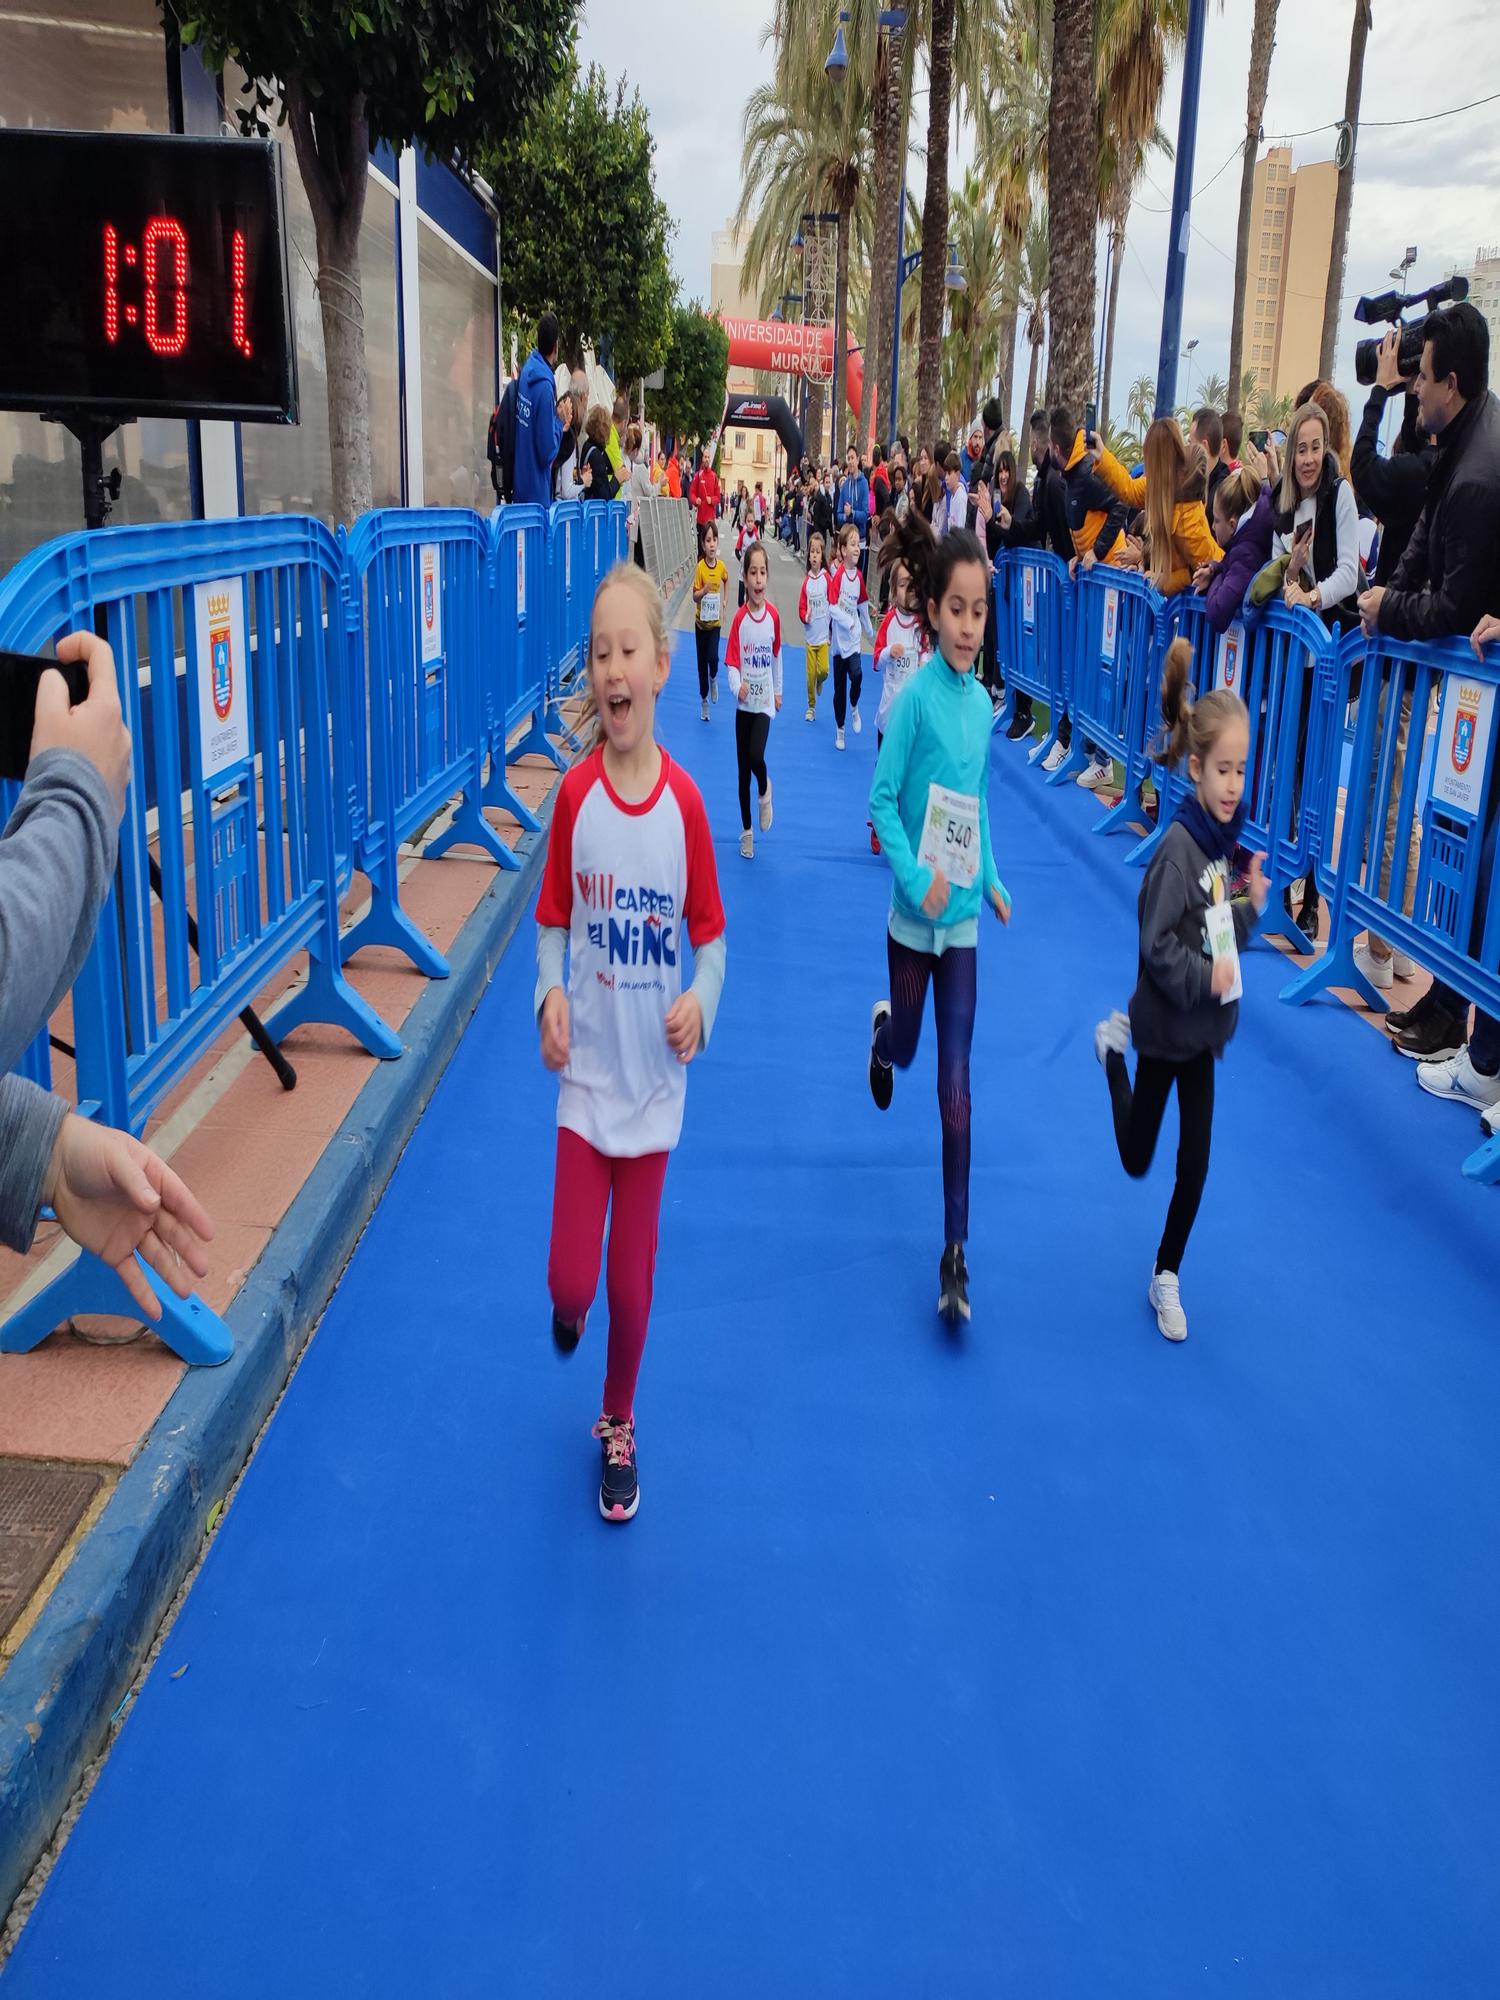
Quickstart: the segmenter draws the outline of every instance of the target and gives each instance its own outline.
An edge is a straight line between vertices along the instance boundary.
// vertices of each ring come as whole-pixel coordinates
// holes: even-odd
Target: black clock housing
[[[42,131],[0,128],[0,408],[114,417],[171,416],[289,423],[297,420],[297,375],[291,311],[282,149],[275,141]]]

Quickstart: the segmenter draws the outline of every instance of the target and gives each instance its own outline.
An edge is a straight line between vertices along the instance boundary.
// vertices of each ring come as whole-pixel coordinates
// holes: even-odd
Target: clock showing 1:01
[[[0,263],[8,299],[0,323],[0,408],[132,416],[189,416],[293,423],[297,408],[281,148],[271,141],[29,131],[0,129]]]

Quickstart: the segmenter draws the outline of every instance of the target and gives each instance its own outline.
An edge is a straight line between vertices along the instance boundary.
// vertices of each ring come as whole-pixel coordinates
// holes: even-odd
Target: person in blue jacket
[[[552,471],[565,429],[556,394],[554,371],[560,339],[560,326],[555,314],[543,314],[538,326],[537,344],[522,368],[517,391],[515,462],[513,489],[515,502],[548,505],[552,498]]]
[[[885,538],[883,559],[905,564],[935,648],[930,661],[911,676],[892,705],[878,759],[870,806],[871,822],[894,878],[886,937],[891,994],[874,1005],[868,1079],[878,1109],[890,1107],[895,1070],[908,1068],[916,1052],[929,982],[935,995],[946,1242],[940,1263],[939,1310],[951,1325],[970,1317],[965,1246],[968,1230],[970,1147],[969,1062],[976,1008],[978,916],[986,905],[1007,925],[1012,904],[995,868],[986,808],[993,707],[973,671],[989,610],[990,567],[984,548],[968,528],[955,528],[938,540],[922,516],[910,509]]]
[[[860,468],[858,450],[851,444],[846,453],[846,472],[839,484],[837,497],[835,532],[851,521],[859,528],[862,552],[867,550],[871,499],[870,484]]]
[[[1247,589],[1270,558],[1273,530],[1271,493],[1251,467],[1245,464],[1219,482],[1212,499],[1213,532],[1224,553],[1217,563],[1200,565],[1194,577],[1195,588],[1205,596],[1207,619],[1215,633],[1223,633],[1239,615]]]

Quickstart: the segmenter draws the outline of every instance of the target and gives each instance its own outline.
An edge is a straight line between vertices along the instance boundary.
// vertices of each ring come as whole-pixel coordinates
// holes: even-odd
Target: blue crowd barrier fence
[[[509,785],[508,760],[529,754],[541,754],[561,769],[564,762],[548,730],[564,734],[563,720],[549,709],[550,650],[553,643],[551,581],[548,572],[548,516],[542,506],[510,505],[497,510],[489,522],[491,544],[487,641],[481,654],[483,743],[489,766],[484,791],[485,803],[506,809],[525,831],[539,831],[540,821]],[[510,737],[527,724],[513,745]]]
[[[122,704],[133,739],[134,769],[121,831],[118,873],[73,993],[79,1109],[134,1133],[235,1017],[299,951],[308,954],[306,979],[267,1027],[276,1039],[304,1020],[339,1024],[378,1057],[399,1056],[401,1043],[342,977],[338,925],[339,871],[331,756],[329,647],[341,644],[344,568],[338,544],[325,526],[299,516],[141,526],[60,538],[26,557],[0,584],[0,647],[37,652],[101,614],[116,658]],[[82,1253],[0,1327],[0,1349],[25,1352],[75,1312],[131,1313],[129,1294],[113,1269]],[[195,1299],[183,1302],[160,1288],[163,1338],[189,1361],[227,1358],[228,1330]],[[179,677],[189,676],[186,740],[179,730]],[[160,871],[159,895],[150,883],[153,839]],[[189,945],[189,917],[196,917],[197,953]]]
[[[591,596],[583,545],[583,505],[579,501],[554,502],[548,514],[548,568],[552,599],[552,652],[549,694],[554,704],[577,680],[583,671],[588,619]]]
[[[1058,741],[1063,715],[1070,710],[1072,659],[1065,637],[1072,617],[1071,584],[1066,567],[1056,555],[1039,549],[1013,550],[995,572],[995,608],[1007,694],[997,724],[1007,728],[1014,714],[1016,694],[1023,693],[1048,705],[1049,725],[1047,736],[1029,752],[1029,762],[1043,762]]]
[[[346,579],[343,675],[334,685],[333,734],[336,764],[346,768],[355,860],[370,883],[370,910],[341,940],[344,961],[369,944],[396,947],[429,977],[447,977],[448,964],[401,907],[400,846],[456,797],[451,821],[424,847],[425,856],[436,859],[457,845],[477,848],[502,867],[519,868],[518,859],[483,815],[482,657],[495,635],[488,625],[491,544],[488,523],[471,510],[385,509],[366,514],[342,540]]]
[[[1103,750],[1124,767],[1122,799],[1096,823],[1094,830],[1103,836],[1125,826],[1137,812],[1140,788],[1152,771],[1148,755],[1148,717],[1157,712],[1156,689],[1165,642],[1166,613],[1161,595],[1140,575],[1098,564],[1078,571],[1072,585],[1072,736],[1069,756],[1048,781],[1057,784],[1075,776],[1087,762],[1087,744]]]

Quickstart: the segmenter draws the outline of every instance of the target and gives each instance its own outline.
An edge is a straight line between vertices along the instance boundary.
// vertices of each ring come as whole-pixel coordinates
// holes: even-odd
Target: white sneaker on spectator
[[[1433,1095],[1467,1104],[1483,1112],[1500,1102],[1500,1074],[1485,1077],[1474,1069],[1467,1045],[1447,1060],[1420,1064],[1417,1071],[1417,1080],[1422,1089]]]
[[[1148,1292],[1148,1300],[1155,1311],[1159,1329],[1166,1339],[1176,1342],[1186,1340],[1188,1333],[1188,1324],[1181,1300],[1178,1274],[1169,1272],[1153,1273]]]
[[[1070,753],[1067,747],[1059,739],[1043,760],[1042,767],[1045,772],[1050,773],[1057,771],[1066,760]]]
[[[1080,787],[1097,792],[1110,784],[1113,774],[1113,767],[1110,761],[1093,760],[1077,775],[1076,782]]]
[[[1500,1137],[1500,1100],[1481,1113],[1481,1124],[1487,1135],[1491,1137]]]
[[[1098,1061],[1103,1065],[1108,1053],[1114,1052],[1124,1056],[1131,1046],[1131,1034],[1128,1016],[1121,1011],[1114,1011],[1104,1020],[1097,1024],[1094,1033],[1095,1050]]]
[[[1367,945],[1356,945],[1354,952],[1355,968],[1379,991],[1389,991],[1393,987],[1395,976],[1392,958],[1377,958]]]
[[[1418,969],[1415,961],[1399,951],[1394,953],[1391,962],[1394,974],[1397,979],[1409,980],[1416,976]]]

